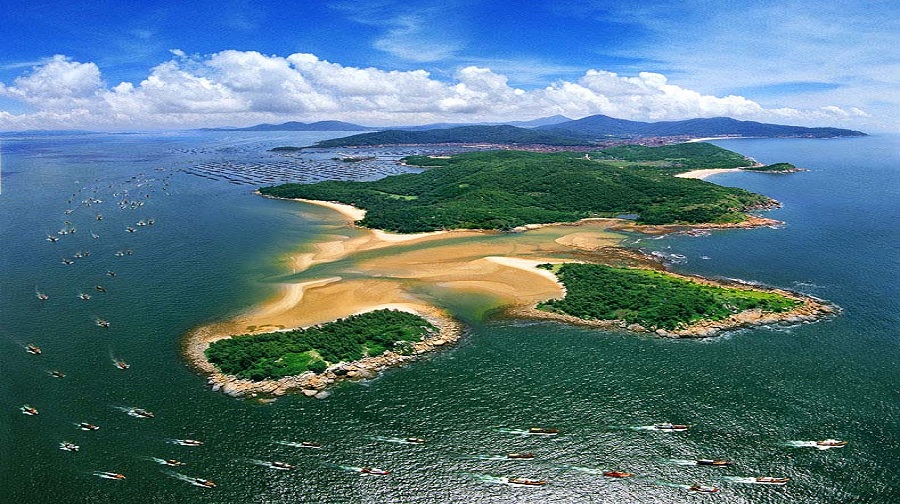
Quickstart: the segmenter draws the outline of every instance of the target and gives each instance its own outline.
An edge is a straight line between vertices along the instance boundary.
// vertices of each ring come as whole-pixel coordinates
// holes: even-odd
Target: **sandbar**
[[[184,352],[194,367],[208,374],[211,387],[234,396],[277,395],[298,389],[309,395],[318,395],[332,382],[349,377],[367,377],[459,339],[463,329],[450,309],[454,300],[474,293],[511,313],[546,319],[555,318],[574,323],[578,322],[535,311],[535,304],[565,295],[565,289],[552,272],[535,267],[539,264],[586,261],[660,269],[661,265],[644,255],[618,247],[625,237],[617,229],[636,230],[632,222],[616,219],[587,219],[581,222],[544,225],[513,233],[477,230],[459,230],[401,235],[352,226],[365,212],[345,204],[300,200],[305,203],[326,207],[337,212],[336,223],[349,224],[338,233],[324,235],[312,248],[290,255],[290,273],[270,299],[232,319],[199,327],[185,337]],[[206,360],[204,352],[212,341],[241,334],[256,334],[307,327],[382,308],[398,309],[418,314],[440,328],[440,332],[416,344],[413,355],[401,355],[390,352],[351,363],[335,363],[323,374],[307,373],[274,381],[252,382],[221,374]],[[315,265],[324,265],[329,274],[313,274]],[[617,327],[617,321],[602,324],[603,327]]]

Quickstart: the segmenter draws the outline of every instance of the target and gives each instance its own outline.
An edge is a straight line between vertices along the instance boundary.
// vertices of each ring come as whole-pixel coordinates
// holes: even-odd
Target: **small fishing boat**
[[[724,459],[699,459],[695,461],[697,465],[714,466],[727,466],[732,465],[732,462]]]
[[[603,476],[614,478],[625,478],[634,476],[633,473],[618,471],[613,471],[603,471]]]
[[[688,490],[693,492],[708,493],[715,493],[719,491],[719,488],[714,486],[698,485],[693,485],[688,488]]]
[[[38,299],[43,301],[48,299],[49,297],[47,294],[39,291],[36,291],[36,295]]]
[[[99,292],[103,293],[107,292],[107,289],[104,287],[100,285],[96,285],[95,288],[96,291]]]
[[[685,431],[689,429],[689,425],[680,424],[664,423],[658,423],[653,425],[653,430],[664,431]]]
[[[74,452],[79,450],[80,446],[70,442],[64,441],[59,444],[59,450]]]
[[[133,408],[127,411],[129,415],[138,418],[152,418],[155,416],[152,412],[139,408]]]
[[[820,447],[842,447],[847,445],[849,442],[840,440],[833,439],[824,439],[826,440],[816,441],[816,445]]]
[[[90,300],[91,298],[92,297],[88,294],[84,293],[79,293],[78,297],[83,300]]]
[[[20,406],[20,411],[24,414],[30,416],[34,416],[39,414],[38,410],[32,406],[26,404],[21,407]]]
[[[783,477],[778,477],[763,476],[755,478],[755,482],[761,484],[765,484],[782,485],[786,484],[789,480],[789,478]]]
[[[126,370],[130,368],[130,364],[128,364],[124,361],[120,360],[116,360],[118,361],[114,361],[114,365],[119,369],[122,370]]]
[[[320,443],[307,441],[303,441],[299,443],[301,447],[310,448],[321,448],[322,446]]]
[[[541,486],[547,484],[547,480],[542,480],[520,477],[510,477],[506,479],[509,484],[531,486]]]
[[[182,466],[186,465],[186,463],[179,461],[175,459],[168,459],[161,462],[164,464],[168,466],[175,467]]]
[[[425,439],[421,438],[413,437],[409,437],[405,439],[405,442],[411,444],[421,444],[425,443]]]
[[[126,479],[126,476],[120,473],[108,472],[99,472],[95,474],[100,477],[107,479],[122,480]]]
[[[66,376],[65,373],[62,372],[58,370],[52,370],[47,373],[51,376],[57,378],[62,378]]]
[[[390,471],[376,468],[372,467],[363,467],[359,469],[359,472],[364,474],[381,475],[386,475],[390,474]]]
[[[275,469],[284,470],[289,470],[294,468],[295,466],[291,464],[285,462],[279,461],[273,461],[269,463],[270,467]]]
[[[82,422],[78,424],[78,425],[81,430],[88,431],[95,431],[99,429],[100,427],[96,425],[85,422]]]
[[[96,325],[103,328],[109,328],[111,323],[107,320],[100,318],[99,318],[95,320]]]
[[[512,452],[514,453],[509,453],[505,456],[509,459],[531,459],[535,458],[535,457],[534,453],[522,453]]]
[[[528,431],[529,434],[548,435],[555,435],[559,433],[559,430],[555,428],[551,428],[531,427]]]
[[[175,441],[176,443],[182,446],[191,446],[193,447],[200,446],[203,444],[201,441],[190,439],[180,439]]]
[[[33,355],[38,355],[42,354],[42,352],[41,348],[33,344],[27,344],[25,348],[26,352],[27,352]]]
[[[192,482],[197,485],[200,486],[208,488],[212,488],[216,487],[216,485],[213,481],[201,478],[193,478]]]

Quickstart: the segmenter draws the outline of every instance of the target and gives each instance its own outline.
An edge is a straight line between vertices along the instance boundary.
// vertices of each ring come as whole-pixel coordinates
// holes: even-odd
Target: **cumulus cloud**
[[[728,116],[741,119],[778,121],[788,119],[797,124],[832,123],[866,115],[862,110],[825,106],[813,110],[767,109],[741,96],[709,96],[671,83],[663,74],[646,72],[631,77],[592,68],[574,81],[560,80],[530,91],[511,86],[506,77],[486,67],[472,66],[459,69],[451,80],[439,80],[424,70],[402,71],[351,67],[319,59],[316,55],[299,53],[284,57],[249,51],[228,50],[206,56],[193,56],[172,49],[173,58],[152,68],[146,78],[136,84],[125,82],[112,86],[105,83],[97,64],[77,62],[59,54],[37,65],[8,85],[0,84],[0,95],[29,104],[34,111],[23,114],[0,113],[0,129],[59,128],[149,129],[252,124],[260,122],[337,119],[378,126],[436,122],[468,122],[525,119],[561,114],[576,118],[599,113],[632,120],[673,120],[697,117]]]

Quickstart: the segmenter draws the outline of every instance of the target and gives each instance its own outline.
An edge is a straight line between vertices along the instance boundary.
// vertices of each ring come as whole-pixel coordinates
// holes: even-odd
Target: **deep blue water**
[[[697,502],[897,502],[900,498],[900,423],[897,226],[900,222],[900,138],[887,136],[828,140],[728,140],[715,143],[765,162],[791,162],[811,171],[788,175],[738,173],[717,175],[708,180],[767,194],[784,204],[766,215],[786,222],[780,229],[718,231],[708,236],[630,237],[635,246],[673,256],[675,271],[744,279],[799,290],[842,306],[841,316],[811,325],[747,330],[703,341],[677,341],[514,320],[477,320],[459,345],[364,383],[339,385],[325,401],[292,396],[264,405],[213,393],[180,357],[180,339],[192,327],[236,314],[270,294],[291,253],[340,226],[339,218],[314,207],[253,196],[252,187],[186,173],[198,165],[271,163],[268,147],[310,144],[325,134],[177,133],[161,135],[82,135],[2,139],[2,190],[0,210],[0,489],[5,502],[123,502]],[[666,420],[694,425],[687,433],[660,433],[638,428]],[[740,478],[758,475],[787,476],[793,480],[783,488],[749,484]],[[517,488],[502,484],[503,476],[547,478],[545,488]],[[848,447],[822,451],[788,442],[846,438]],[[729,458],[736,463],[727,469],[682,465],[696,458]],[[533,424],[560,428],[560,436],[545,438],[517,433]],[[721,486],[716,496],[692,495],[685,486],[696,483]],[[361,476],[352,470],[367,464],[392,470],[388,477]],[[602,469],[622,469],[639,475],[625,481],[600,477]],[[277,471],[259,464],[265,460],[282,460],[298,465],[294,471]],[[154,419],[135,419],[121,410],[137,406],[157,413]],[[216,480],[215,490],[192,486],[178,475]],[[534,451],[534,461],[503,460],[509,451]],[[278,442],[320,441],[323,450],[302,449]],[[171,444],[173,438],[203,439],[204,446],[193,448]],[[168,469],[151,457],[183,459],[187,466]],[[97,478],[96,470],[126,473],[124,482]],[[393,442],[409,435],[428,439],[423,446]],[[82,445],[76,454],[57,449],[64,439]],[[329,167],[314,163],[302,168],[327,178]],[[39,408],[38,416],[23,416],[18,408],[27,403]],[[102,426],[96,433],[76,429],[81,420]],[[42,356],[25,353],[28,342],[41,346]],[[117,370],[112,359],[125,359],[132,368]],[[108,330],[95,325],[97,317],[111,321]],[[66,372],[64,379],[49,377],[51,368]],[[62,264],[81,250],[91,255]],[[378,166],[358,176],[378,177]],[[38,301],[36,289],[50,296]],[[75,234],[56,234],[74,226]]]

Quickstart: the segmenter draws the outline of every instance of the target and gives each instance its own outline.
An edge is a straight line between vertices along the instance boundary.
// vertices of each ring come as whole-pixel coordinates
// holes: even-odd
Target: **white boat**
[[[99,429],[100,427],[86,422],[82,422],[78,424],[78,425],[81,430],[88,431],[95,431]]]
[[[39,414],[38,410],[32,406],[25,404],[20,409],[21,412],[26,415],[30,416],[34,416]]]
[[[689,429],[690,425],[666,423],[658,423],[653,425],[653,430],[663,431],[676,432],[685,431]]]
[[[203,444],[201,441],[189,439],[180,439],[175,441],[177,445],[178,444],[182,446],[194,446],[192,447],[200,446]]]
[[[60,450],[74,452],[79,450],[80,446],[70,442],[65,441],[60,443],[59,448]]]
[[[269,463],[270,467],[275,469],[284,470],[289,470],[294,468],[295,466],[291,464],[285,462],[279,461],[273,461]]]
[[[783,477],[778,477],[762,476],[755,478],[755,483],[762,484],[782,485],[786,484],[789,480],[789,478]]]

